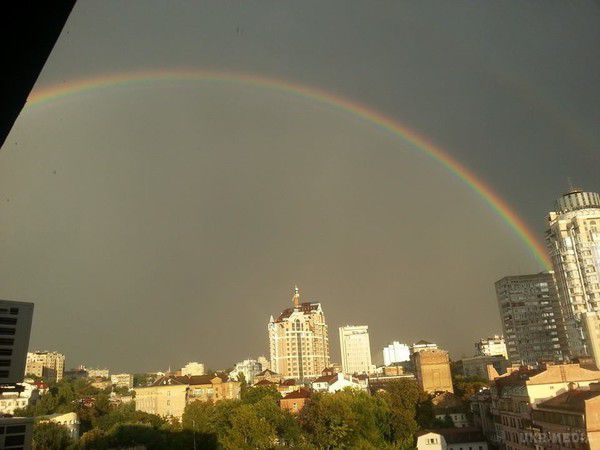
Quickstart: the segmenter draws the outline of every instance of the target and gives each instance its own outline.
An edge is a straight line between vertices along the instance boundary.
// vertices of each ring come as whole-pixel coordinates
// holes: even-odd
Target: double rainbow
[[[47,104],[67,96],[73,96],[81,93],[120,86],[149,83],[181,81],[231,83],[248,85],[298,96],[327,105],[342,112],[362,119],[402,139],[443,166],[479,195],[509,226],[526,246],[544,269],[551,268],[545,249],[523,220],[517,215],[507,202],[470,170],[428,139],[395,120],[354,100],[350,100],[317,88],[281,80],[240,73],[191,69],[165,70],[143,71],[104,75],[72,81],[34,90],[28,100],[28,105],[36,107]]]

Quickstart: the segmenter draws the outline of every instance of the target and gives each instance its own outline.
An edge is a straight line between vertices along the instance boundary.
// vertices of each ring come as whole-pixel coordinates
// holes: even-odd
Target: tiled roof
[[[201,385],[212,384],[212,380],[217,377],[221,379],[224,383],[228,380],[227,375],[223,374],[217,374],[211,375],[205,374],[207,375],[181,376],[176,376],[168,375],[158,378],[151,386],[183,385]]]
[[[296,380],[294,379],[287,379],[280,382],[280,385],[287,386],[295,386],[296,384]]]
[[[306,398],[310,398],[311,395],[311,391],[305,388],[300,388],[299,390],[293,391],[284,396],[282,399],[295,399]]]
[[[264,379],[255,383],[254,386],[266,386],[275,385],[278,383]]]
[[[318,309],[321,303],[304,302],[299,305],[299,311],[305,313],[309,313]],[[294,311],[296,309],[292,307],[293,308],[288,308],[283,311],[275,321],[276,322],[280,322],[287,318],[289,318]]]
[[[574,390],[571,390],[558,395],[555,397],[540,403],[536,409],[547,409],[560,410],[574,412],[585,412],[585,401],[596,397],[600,395],[600,391],[578,389]]]
[[[425,340],[421,340],[417,342],[413,345],[432,345],[432,343]]]
[[[275,375],[279,375],[277,373],[269,369],[266,369],[256,375],[257,376]]]
[[[314,380],[314,383],[319,383],[324,382],[331,383],[336,381],[338,377],[337,374],[332,374],[334,375],[323,375]]]

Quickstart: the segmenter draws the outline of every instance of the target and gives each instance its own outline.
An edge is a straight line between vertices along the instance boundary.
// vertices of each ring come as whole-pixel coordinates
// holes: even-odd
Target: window
[[[13,435],[5,437],[5,446],[23,445],[24,444],[25,436],[24,434],[16,434],[18,435]]]
[[[0,317],[0,324],[5,325],[15,325],[17,322],[17,318],[9,317]]]
[[[12,354],[12,349],[6,349],[0,348],[0,356],[11,356]]]
[[[9,371],[7,370],[0,370],[0,378],[5,378],[9,376]]]
[[[10,367],[11,364],[11,360],[1,359],[0,360],[0,367]]]
[[[6,428],[6,432],[7,434],[20,433],[25,433],[26,429],[26,426],[24,425],[15,425],[11,426],[7,426]]]
[[[14,339],[8,338],[0,338],[0,345],[13,345],[14,343]]]
[[[18,315],[19,311],[19,308],[13,308],[15,307],[11,308],[10,309],[10,314],[14,315]]]
[[[0,328],[0,335],[14,335],[15,333],[15,329],[13,328]]]

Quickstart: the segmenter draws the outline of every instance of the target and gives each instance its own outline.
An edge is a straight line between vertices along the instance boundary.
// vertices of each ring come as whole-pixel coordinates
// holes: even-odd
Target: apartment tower
[[[296,285],[292,299],[293,307],[285,309],[275,320],[272,315],[267,327],[269,336],[270,344],[271,370],[280,374],[285,378],[294,378],[300,380],[314,378],[321,376],[321,372],[330,365],[328,332],[324,314],[320,303],[312,302],[301,302],[299,290]]]
[[[367,374],[372,372],[374,368],[371,361],[371,355],[368,326],[364,325],[358,326],[352,326],[349,325],[339,328],[340,346],[342,364],[343,372],[350,374]]]

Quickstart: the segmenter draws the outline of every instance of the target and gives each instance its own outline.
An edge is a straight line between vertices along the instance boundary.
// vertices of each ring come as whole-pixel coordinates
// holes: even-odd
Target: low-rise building
[[[453,426],[457,428],[462,428],[469,427],[470,425],[467,415],[467,407],[459,397],[453,393],[447,392],[441,392],[433,395],[432,400],[433,408],[436,419],[441,420],[448,418],[452,421]]]
[[[70,437],[74,440],[79,439],[79,434],[80,422],[77,413],[73,412],[67,413],[58,413],[50,415],[38,417],[39,422],[49,422],[57,424],[63,426],[68,432]]]
[[[292,379],[283,380],[279,382],[262,379],[254,384],[253,387],[273,387],[283,396],[300,389],[304,386],[297,383],[296,380]]]
[[[423,430],[417,434],[417,450],[488,450],[488,444],[485,439],[480,430],[473,428],[442,428],[444,429]]]
[[[394,341],[386,347],[384,347],[383,352],[384,365],[387,366],[397,363],[405,362],[410,361],[410,356],[411,352],[409,346],[398,341]]]
[[[506,373],[511,363],[504,357],[500,355],[488,356],[479,355],[479,356],[464,358],[458,361],[457,364],[461,373],[466,377],[477,377],[490,381],[498,376]]]
[[[295,414],[300,412],[308,401],[309,401],[312,394],[311,391],[305,388],[301,388],[297,390],[289,393],[284,396],[280,399],[280,405],[281,409],[286,410],[290,412]]]
[[[410,349],[412,355],[423,350],[433,350],[438,349],[438,348],[437,344],[424,340],[420,340],[412,345]]]
[[[133,374],[123,373],[111,375],[111,382],[114,387],[132,389],[133,387]]]
[[[97,378],[108,379],[109,377],[109,369],[103,368],[86,368],[87,373],[89,378]]]
[[[254,382],[255,384],[263,380],[272,381],[270,382],[279,383],[285,379],[279,374],[269,369],[265,369],[254,377]]]
[[[229,381],[227,376],[222,374],[214,375],[190,376],[164,376],[155,381],[151,386],[135,388],[135,405],[137,410],[166,417],[172,417],[181,418],[187,404],[194,401],[209,401],[216,402],[227,399],[240,399],[240,383],[236,381]]]
[[[35,403],[39,397],[39,392],[36,386],[28,383],[23,383],[15,386],[15,389],[0,393],[0,414],[15,415],[15,410],[24,408],[31,404]]]
[[[366,390],[367,386],[356,377],[351,375],[338,372],[329,371],[326,369],[323,374],[312,382],[312,389],[317,392],[326,392],[333,393],[348,388],[360,390]]]
[[[503,358],[508,359],[508,355],[506,346],[505,341],[503,336],[495,335],[494,336],[481,339],[475,343],[476,355],[481,356],[495,356],[499,355],[505,357]]]
[[[254,383],[255,376],[263,371],[262,364],[258,360],[250,359],[244,360],[235,364],[234,368],[230,374],[230,378],[231,377],[241,382],[242,375],[245,381],[250,385]]]

